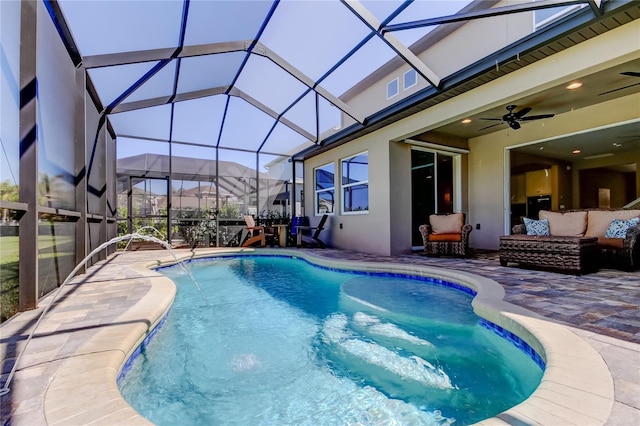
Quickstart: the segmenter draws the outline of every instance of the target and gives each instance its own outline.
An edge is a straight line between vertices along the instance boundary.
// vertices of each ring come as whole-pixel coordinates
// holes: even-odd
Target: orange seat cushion
[[[458,242],[462,241],[462,234],[460,233],[445,233],[443,234],[429,234],[428,239],[428,241],[437,242]]]
[[[598,238],[598,246],[603,247],[601,248],[616,249],[620,249],[624,248],[624,242],[625,240],[621,238]]]

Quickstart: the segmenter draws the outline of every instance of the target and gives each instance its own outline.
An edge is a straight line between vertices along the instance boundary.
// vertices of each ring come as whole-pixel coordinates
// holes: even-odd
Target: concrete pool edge
[[[474,310],[482,317],[517,335],[535,349],[546,361],[546,369],[539,387],[527,400],[493,418],[478,423],[484,425],[524,423],[529,424],[605,424],[613,407],[614,399],[613,379],[601,355],[581,338],[564,326],[550,321],[527,310],[503,301],[504,291],[501,285],[492,280],[469,273],[411,264],[337,260],[326,258],[306,250],[261,248],[263,249],[212,249],[176,253],[180,261],[220,255],[245,254],[288,256],[305,260],[324,267],[372,272],[384,272],[435,277],[467,286],[477,292],[473,302]],[[65,361],[51,381],[44,397],[44,411],[48,424],[87,423],[98,420],[103,423],[150,424],[125,402],[117,389],[116,380],[127,359],[170,308],[175,292],[175,285],[168,279],[152,269],[178,263],[175,259],[162,252],[157,260],[140,262],[123,266],[138,271],[151,285],[149,292],[130,309],[118,318],[116,325],[105,326],[80,349],[77,355]]]

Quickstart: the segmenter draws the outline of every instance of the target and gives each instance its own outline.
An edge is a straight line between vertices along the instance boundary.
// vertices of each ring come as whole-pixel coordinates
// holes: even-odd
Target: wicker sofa
[[[640,217],[640,210],[614,209],[581,209],[562,212],[541,211],[539,217],[548,221],[549,229],[549,236],[527,235],[525,224],[515,225],[510,236],[501,237],[500,246],[500,262],[504,267],[511,261],[527,266],[546,267],[580,273],[588,272],[601,267],[634,270],[640,263],[640,224],[627,229],[625,238],[605,238],[605,234],[614,219],[627,220]]]

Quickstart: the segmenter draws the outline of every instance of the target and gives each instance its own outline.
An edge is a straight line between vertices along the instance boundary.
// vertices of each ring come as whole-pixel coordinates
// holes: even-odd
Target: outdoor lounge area
[[[331,0],[217,1],[159,0],[137,1],[11,0],[0,2],[0,285],[1,421],[3,425],[60,424],[218,424],[235,423],[276,424],[425,424],[424,415],[438,424],[640,425],[640,315],[640,3],[632,0]],[[201,397],[197,407],[215,407],[216,389],[200,389],[200,380],[237,395],[280,396],[291,382],[326,391],[328,405],[311,389],[298,393],[315,401],[270,401],[251,422],[238,420],[252,411],[231,403],[196,420],[185,417],[188,407],[153,419],[132,401],[120,384],[145,347],[177,323],[187,332],[215,331],[254,343],[271,336],[268,346],[280,349],[296,345],[282,336],[298,336],[306,344],[274,357],[285,367],[295,354],[315,354],[311,363],[290,365],[268,392],[257,374],[271,369],[259,349],[234,348],[225,341],[204,349],[164,350],[168,354],[207,354],[197,365],[216,365],[175,395]],[[184,276],[193,281],[197,297],[213,299],[216,309],[187,309],[186,321],[176,319]],[[242,272],[259,281],[204,296],[221,284],[234,284]],[[197,264],[226,264],[215,276],[193,276]],[[422,294],[428,289],[458,292],[467,302]],[[463,373],[448,369],[460,359],[480,363]],[[217,309],[238,304],[227,297],[240,297],[244,307],[232,314]],[[330,381],[355,391],[348,397],[328,389]],[[184,359],[154,358],[159,365],[188,365]],[[288,324],[286,329],[266,329],[269,316]],[[240,331],[221,331],[225,322],[238,323]],[[324,370],[309,381],[303,375],[322,365]],[[259,384],[238,392],[246,378]],[[307,417],[291,407],[313,407]],[[318,420],[324,411],[340,420]],[[524,380],[508,380],[510,370]],[[355,401],[373,402],[364,410]],[[453,313],[462,304],[470,312]]]
[[[534,321],[544,321],[536,329],[537,336],[546,339],[549,350],[562,355],[569,364],[552,368],[540,392],[530,399],[530,403],[481,424],[592,424],[625,425],[635,424],[639,418],[638,396],[640,384],[635,360],[640,356],[640,326],[634,316],[640,297],[636,275],[621,271],[604,270],[581,277],[550,272],[500,267],[496,253],[474,253],[471,259],[435,258],[413,255],[392,258],[333,249],[320,250],[311,249],[295,252],[296,256],[355,264],[362,262],[387,267],[400,264],[406,270],[425,268],[432,271],[444,268],[462,273],[472,272],[496,282],[504,289],[504,303],[489,296],[483,303],[497,303],[501,308],[522,314]],[[13,424],[148,424],[122,400],[115,386],[119,361],[136,339],[133,335],[123,341],[129,322],[153,323],[162,310],[160,302],[169,294],[164,281],[156,282],[158,274],[143,272],[133,264],[157,264],[159,259],[172,259],[169,255],[162,256],[156,251],[137,251],[117,254],[91,268],[88,274],[77,277],[64,291],[34,340],[23,361],[34,366],[18,370],[11,387],[13,393],[2,396],[2,423],[10,419]],[[2,353],[4,359],[10,359],[24,346],[24,336],[35,323],[41,309],[23,313],[16,320],[2,325]],[[289,253],[291,249],[266,249],[245,249],[273,254]],[[179,250],[178,257],[193,258],[194,252]],[[100,342],[107,345],[102,354],[96,351]],[[86,309],[88,301],[101,309]],[[107,338],[108,333],[116,333],[112,339]],[[195,255],[206,253],[202,248]],[[88,327],[78,324],[97,324]]]

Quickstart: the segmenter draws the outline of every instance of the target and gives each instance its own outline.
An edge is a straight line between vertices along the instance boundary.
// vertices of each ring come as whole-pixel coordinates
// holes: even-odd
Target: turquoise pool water
[[[207,424],[251,425],[434,424],[469,424],[495,415],[526,399],[540,382],[543,371],[525,352],[483,325],[471,308],[472,295],[455,288],[425,280],[387,275],[365,275],[321,269],[304,261],[281,257],[239,256],[193,261],[188,267],[207,295],[207,306],[188,276],[177,266],[160,270],[177,283],[177,298],[163,326],[135,358],[119,381],[122,395],[137,411],[156,424],[202,425]]]

